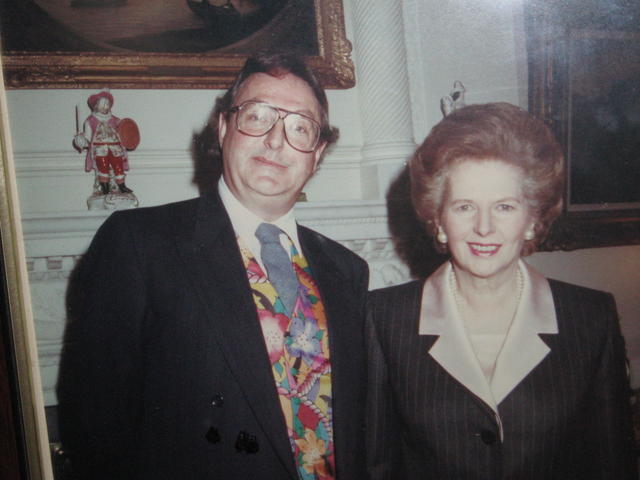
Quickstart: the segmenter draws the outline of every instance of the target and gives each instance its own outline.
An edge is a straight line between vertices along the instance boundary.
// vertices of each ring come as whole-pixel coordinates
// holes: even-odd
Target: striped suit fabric
[[[492,409],[450,375],[428,352],[439,336],[417,334],[424,282],[418,281],[371,292],[367,328],[368,355],[367,448],[370,479],[463,479],[474,480],[519,479],[638,479],[629,407],[629,388],[625,370],[624,342],[620,332],[613,298],[610,294],[550,280],[559,333],[539,335],[551,351],[498,405],[504,436],[502,443]]]

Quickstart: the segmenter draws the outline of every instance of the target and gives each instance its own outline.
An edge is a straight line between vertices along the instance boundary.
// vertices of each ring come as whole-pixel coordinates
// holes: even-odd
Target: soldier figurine
[[[133,121],[129,119],[122,120],[110,113],[114,102],[112,94],[106,89],[90,96],[87,102],[92,111],[83,124],[83,132],[78,132],[74,138],[74,144],[79,150],[87,149],[85,164],[85,171],[89,172],[96,168],[102,194],[107,195],[110,191],[109,183],[110,177],[110,170],[112,170],[118,191],[124,194],[133,192],[125,185],[125,171],[129,170],[127,150],[132,150],[138,145],[124,145],[120,133],[122,123],[126,124]]]

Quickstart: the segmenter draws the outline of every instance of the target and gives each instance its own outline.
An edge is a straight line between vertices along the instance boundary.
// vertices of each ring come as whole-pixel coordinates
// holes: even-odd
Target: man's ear
[[[314,157],[314,171],[317,170],[317,169],[322,158],[322,155],[327,145],[327,143],[326,142],[322,142],[316,149],[313,153]]]
[[[220,146],[223,144],[224,139],[226,135],[227,127],[227,122],[224,113],[220,113],[218,117],[218,139]]]

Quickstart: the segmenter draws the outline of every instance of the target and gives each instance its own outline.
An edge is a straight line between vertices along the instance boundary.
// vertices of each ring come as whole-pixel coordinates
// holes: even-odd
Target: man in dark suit
[[[357,479],[365,474],[362,447],[364,371],[363,348],[363,315],[368,276],[367,263],[340,245],[296,223],[291,210],[303,187],[316,170],[326,146],[337,139],[337,131],[329,126],[326,95],[308,68],[294,55],[259,55],[249,59],[230,90],[219,99],[211,122],[217,142],[213,152],[221,152],[223,174],[215,190],[196,199],[162,206],[114,213],[101,227],[69,284],[69,320],[58,388],[63,442],[80,478],[143,479]]]

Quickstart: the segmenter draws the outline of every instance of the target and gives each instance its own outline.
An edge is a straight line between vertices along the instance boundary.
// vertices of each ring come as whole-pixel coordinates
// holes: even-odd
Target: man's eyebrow
[[[313,111],[304,108],[297,110],[291,110],[281,107],[270,102],[262,99],[258,97],[254,97],[245,100],[240,103],[253,102],[266,104],[279,109],[289,112],[301,114],[315,120],[316,118]]]

